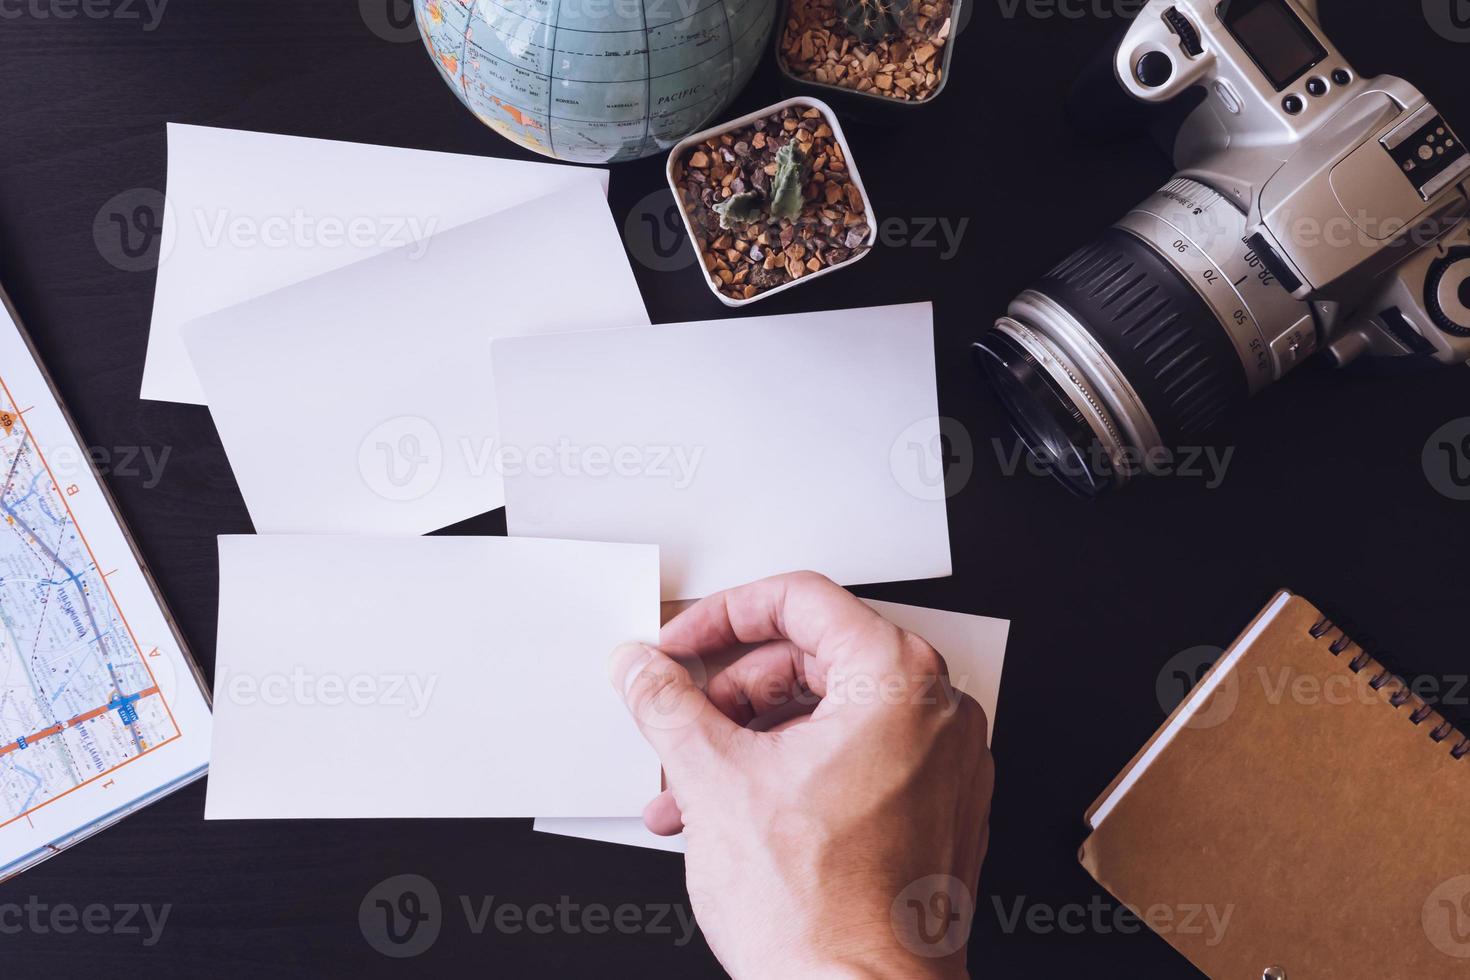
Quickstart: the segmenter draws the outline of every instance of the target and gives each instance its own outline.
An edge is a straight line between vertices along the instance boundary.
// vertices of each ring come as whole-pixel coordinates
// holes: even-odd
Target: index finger
[[[802,656],[793,657],[790,668],[791,680],[807,685],[816,694],[824,696],[827,676],[834,666],[876,668],[892,664],[900,654],[902,632],[856,597],[824,576],[811,572],[799,572],[776,576],[718,593],[699,601],[669,622],[662,630],[659,646],[671,652],[705,655],[738,646],[788,639]]]

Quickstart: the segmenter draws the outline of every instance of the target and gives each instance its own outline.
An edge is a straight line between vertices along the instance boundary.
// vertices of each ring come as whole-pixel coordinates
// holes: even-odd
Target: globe
[[[440,73],[461,99],[485,124],[516,143],[548,156],[573,162],[610,163],[656,154],[710,123],[748,81],[762,55],[774,23],[777,0],[414,0],[417,24]]]

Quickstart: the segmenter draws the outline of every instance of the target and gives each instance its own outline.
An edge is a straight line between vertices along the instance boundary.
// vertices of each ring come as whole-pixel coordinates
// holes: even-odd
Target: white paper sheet
[[[256,529],[260,533],[421,534],[503,505],[490,360],[493,336],[646,323],[648,318],[610,213],[595,183],[582,181],[550,195],[432,237],[421,254],[402,248],[208,316],[183,329],[218,430]]]
[[[184,323],[210,313],[541,196],[580,180],[597,180],[606,194],[608,172],[566,166],[305,138],[170,123],[168,127],[168,181],[153,312],[141,397],[200,404],[205,400],[178,332]]]
[[[945,497],[915,480],[916,457],[939,446],[931,306],[915,305],[664,325],[634,329],[499,340],[494,345],[494,374],[499,405],[509,534],[659,543],[665,600],[695,597],[776,573],[805,568],[820,570],[844,585],[945,576],[951,573]]]
[[[974,698],[986,711],[993,737],[1001,677],[1010,623],[1003,620],[872,600],[863,601],[900,627],[924,637],[945,657],[953,686]],[[648,832],[640,818],[537,818],[532,826],[541,832],[681,853],[685,850],[684,836],[662,837]]]
[[[637,813],[659,786],[659,765],[608,681],[606,664],[612,648],[625,640],[657,641],[657,550],[649,546],[481,537],[363,538],[340,536],[221,536],[215,730],[205,818],[492,817]]]

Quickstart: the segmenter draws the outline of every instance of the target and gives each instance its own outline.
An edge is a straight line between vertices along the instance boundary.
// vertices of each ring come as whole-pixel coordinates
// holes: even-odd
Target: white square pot
[[[677,143],[671,151],[666,164],[666,176],[687,233],[699,259],[697,266],[707,285],[722,304],[731,307],[742,307],[851,266],[869,254],[876,240],[878,223],[852,153],[835,113],[825,102],[811,97],[794,97],[694,134]],[[857,187],[862,198],[869,227],[867,239],[860,247],[862,251],[840,264],[826,267],[776,287],[760,292],[748,299],[734,299],[722,293],[712,282],[698,245],[698,238],[675,177],[675,162],[693,145],[753,123],[757,120],[781,111],[789,107],[817,108],[833,131],[833,138],[842,150],[850,182]]]

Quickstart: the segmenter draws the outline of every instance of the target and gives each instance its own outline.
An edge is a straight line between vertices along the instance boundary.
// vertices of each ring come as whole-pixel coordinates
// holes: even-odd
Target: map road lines
[[[0,377],[0,606],[0,827],[29,816],[38,809],[178,738],[181,734],[144,654],[71,510],[66,496],[78,490],[58,483],[6,382]]]

